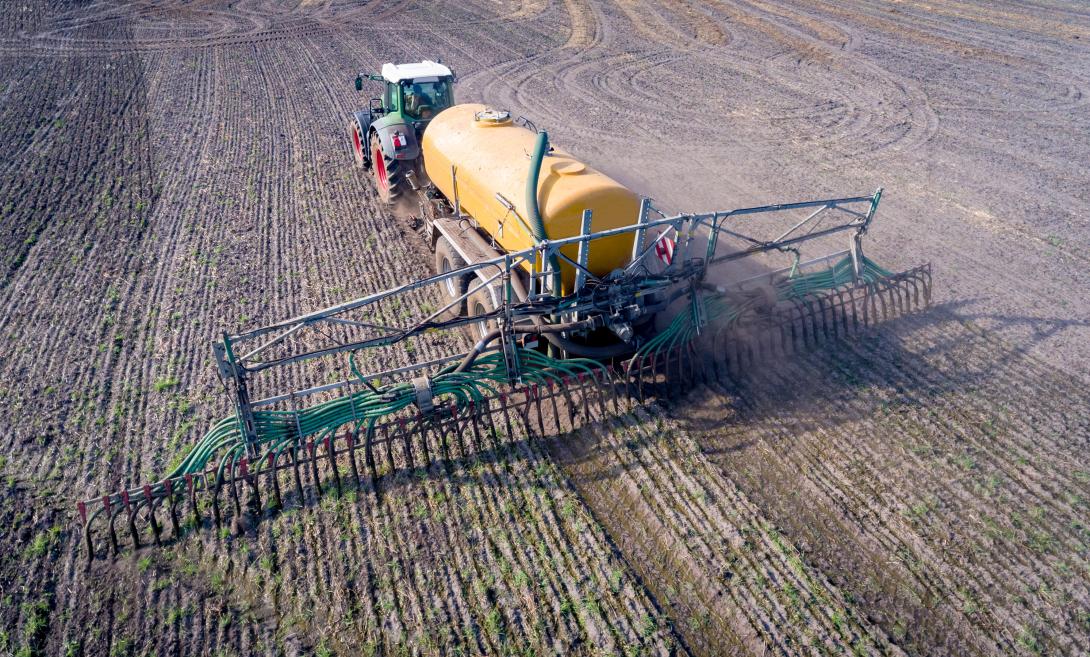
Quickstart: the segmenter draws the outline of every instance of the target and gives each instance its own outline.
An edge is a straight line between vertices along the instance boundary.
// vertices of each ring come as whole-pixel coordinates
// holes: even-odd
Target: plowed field
[[[1090,654],[1090,281],[1086,272],[1090,245],[1090,12],[1076,2],[805,2],[790,0],[555,2],[55,2],[19,0],[0,11],[0,420],[0,655],[671,654],[1078,655]],[[165,548],[100,560],[85,572],[75,500],[153,478],[228,410],[208,347],[222,332],[264,324],[424,276],[432,262],[419,236],[378,201],[365,173],[352,167],[343,125],[366,100],[351,87],[357,71],[439,56],[459,74],[458,99],[505,107],[549,130],[555,142],[671,209],[700,211],[887,189],[867,254],[892,270],[934,262],[936,306],[813,352],[737,374],[720,372],[678,400],[650,402],[545,441],[511,440],[486,455],[405,468],[342,496],[309,489],[302,507],[260,522],[242,537],[205,531]]]

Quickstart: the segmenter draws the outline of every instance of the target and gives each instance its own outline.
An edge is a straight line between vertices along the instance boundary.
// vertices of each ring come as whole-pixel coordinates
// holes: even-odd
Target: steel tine
[[[645,397],[644,389],[649,377],[653,379],[655,375],[655,363],[657,359],[657,353],[653,354],[649,354],[647,358],[642,358],[638,363],[638,368],[636,372],[637,382],[637,399],[641,405],[645,402]]]
[[[618,391],[611,376],[611,371],[609,367],[603,367],[598,371],[594,371],[590,373],[591,379],[590,383],[594,388],[594,398],[591,406],[593,415],[595,405],[596,405],[599,416],[603,420],[609,415],[608,406],[610,394]],[[625,375],[623,392],[627,399],[630,393],[629,379]]]
[[[437,417],[435,421],[441,423],[443,426],[439,434],[439,438],[443,447],[445,456],[444,467],[449,470],[454,460],[462,458],[466,455],[466,442],[464,438],[464,432],[459,428],[465,426],[478,410],[476,400],[471,400],[465,408],[460,408],[456,402],[451,402],[451,417],[445,420]],[[455,421],[454,413],[465,416],[462,420]]]
[[[329,464],[332,470],[336,489],[338,496],[343,494],[342,484],[337,462],[335,441],[333,440],[333,436],[327,435],[324,440],[325,440],[326,453],[328,458]]]
[[[458,449],[458,457],[463,459],[467,457],[468,453],[462,436],[463,432],[459,430],[458,424],[453,422],[458,411],[458,407],[456,403],[452,403],[451,408],[451,419],[453,424],[453,433]],[[475,413],[477,402],[471,401],[468,410],[470,414]]]
[[[523,400],[516,410],[519,419],[522,425],[522,429],[526,438],[529,439],[533,437],[532,423],[530,417],[533,401],[529,385],[518,391],[523,395]]]
[[[494,449],[498,451],[506,445],[507,441],[501,440],[499,431],[495,422],[495,417],[498,411],[493,406],[493,398],[488,398],[483,401],[482,421],[485,425],[485,430],[489,437],[489,441]]]
[[[231,526],[232,532],[236,535],[241,535],[243,527],[242,518],[242,511],[240,497],[238,493],[237,484],[236,466],[233,464],[229,471],[229,481],[230,491],[234,509]]]
[[[155,499],[152,495],[150,484],[144,484],[143,489],[144,496],[147,506],[149,519],[153,534],[153,538],[156,546],[161,546],[161,535],[162,529],[157,520],[155,514]]]
[[[566,413],[568,425],[573,430],[575,426],[575,418],[578,412],[578,407],[575,402],[572,392],[572,377],[566,375],[561,378],[559,385],[558,383],[559,390],[564,397],[564,402],[566,406],[567,413]]]
[[[552,410],[552,415],[554,422],[556,436],[562,432],[559,406],[557,402],[557,393],[554,389],[554,382],[551,377],[546,379],[546,383],[545,385]]]
[[[479,409],[471,402],[468,412],[468,416],[465,421],[466,424],[472,427],[472,437],[477,447],[478,453],[486,452],[489,448],[485,443],[485,440],[481,433],[479,423],[478,413]],[[490,448],[494,449],[499,447],[493,442]],[[456,426],[455,433],[461,433]]]
[[[898,276],[891,281],[891,286],[898,302],[896,304],[898,312],[901,316],[907,314],[906,308],[911,303],[911,295],[909,283],[909,279],[902,276]]]
[[[665,365],[662,352],[656,351],[651,357],[651,369],[650,376],[648,383],[651,389],[651,394],[657,394],[658,387],[657,385],[658,381],[660,360]],[[641,404],[643,401],[643,395],[641,395]]]
[[[219,502],[219,495],[222,485],[222,477],[220,473],[217,473],[216,476],[214,488],[212,492],[213,516],[215,525],[218,530],[222,527],[222,515]]]
[[[777,333],[776,356],[781,357],[789,355],[793,347],[791,343],[792,337],[790,326],[792,321],[791,314],[791,308],[788,308],[784,314],[781,314],[781,322]]]
[[[415,469],[415,460],[412,451],[411,437],[407,425],[407,420],[403,417],[398,417],[398,429],[403,442],[406,454],[407,465],[410,470]],[[395,472],[396,468],[391,451],[389,455],[391,472]],[[388,442],[388,452],[390,449]]]
[[[791,328],[792,354],[805,350],[805,310],[799,299],[792,299],[792,311],[793,309]]]
[[[120,546],[117,536],[115,523],[117,518],[121,513],[123,509],[120,505],[116,511],[107,510],[109,523],[108,521],[110,543],[111,555],[116,556],[120,554]]]
[[[829,310],[829,317],[831,324],[831,336],[834,341],[843,337],[843,332],[840,324],[841,318],[839,298],[838,292],[835,290],[826,297]]]
[[[356,434],[357,428],[346,432],[345,439],[347,447],[347,452],[354,481],[356,490],[361,488],[360,478],[357,464],[355,459],[356,439]]]
[[[87,557],[84,567],[85,572],[89,570],[95,558],[95,551],[90,522],[89,521],[85,521],[82,526],[83,528],[84,540]],[[80,505],[84,504],[80,501]]]
[[[613,372],[612,367],[604,367],[597,373],[592,372],[593,381],[596,391],[596,399],[601,418],[604,420],[609,414],[608,408],[609,398],[610,394],[619,394],[618,387],[613,379]],[[624,381],[624,393],[627,399],[630,391],[627,375]]]
[[[588,399],[590,392],[588,388],[589,384],[589,379],[593,379],[592,375],[588,376],[585,372],[580,372],[577,376],[579,387],[580,396],[582,404],[584,424],[589,424],[591,420],[590,404]]]
[[[502,447],[498,440],[494,426],[491,422],[491,407],[489,399],[484,398],[471,404],[469,410],[471,414],[470,418],[473,425],[473,431],[480,436],[480,446],[477,450],[490,450],[497,451]],[[458,436],[463,432],[457,431]],[[469,454],[463,454],[464,458]]]
[[[843,332],[845,337],[849,337],[855,333],[855,310],[851,287],[846,287],[840,291]]]
[[[447,435],[447,431],[449,427],[453,422],[449,419],[445,421],[436,414],[430,414],[423,417],[421,421],[426,422],[427,428],[422,438],[427,442],[429,434],[434,441],[434,445],[438,463],[444,467],[451,462],[450,443]],[[427,463],[430,467],[431,462]]]
[[[906,281],[911,285],[911,296],[909,302],[910,310],[917,310],[920,306],[920,294],[919,279],[913,274],[911,274],[906,277]]]
[[[820,336],[820,328],[817,314],[815,311],[815,302],[812,296],[808,295],[804,302],[807,309],[807,318],[808,338],[807,349],[812,349],[818,347],[821,341]]]
[[[278,511],[283,508],[281,489],[279,483],[277,458],[278,456],[277,452],[270,450],[267,457],[268,468],[273,490],[272,505],[273,510]]]
[[[450,406],[449,418],[433,420],[441,425],[441,436],[444,441],[450,442],[449,435],[457,436],[458,443],[462,445],[468,443],[470,450],[479,453],[487,449],[485,437],[481,432],[478,425],[480,412],[476,400],[470,400],[465,408],[461,408],[453,401]],[[453,460],[447,459],[443,464],[448,471]],[[463,450],[462,455],[467,453]]]
[[[371,424],[368,428],[364,438],[365,444],[366,463],[369,471],[371,486],[377,501],[381,504],[380,476],[377,471],[376,464],[373,454],[373,444],[375,432],[375,426]],[[387,451],[389,470],[391,474],[396,471],[392,453],[392,441],[390,425],[388,423],[381,426],[383,434],[383,438],[387,445]],[[404,431],[404,419],[399,418],[402,434]],[[411,466],[411,452],[408,457]]]
[[[812,348],[816,348],[820,346],[828,340],[827,329],[827,323],[824,317],[824,304],[820,294],[814,294],[809,297],[808,302],[811,308],[812,334],[813,339]]]
[[[299,465],[299,450],[300,446],[297,441],[291,448],[291,461],[295,486],[299,504],[301,508],[305,503],[304,492],[302,486],[301,475]]]
[[[508,396],[506,392],[500,392],[498,396],[506,430],[505,442],[513,440],[514,436],[511,424],[507,402],[507,398]]]
[[[424,458],[421,467],[426,469],[433,460],[428,444],[426,429],[423,416],[419,414],[413,419],[413,429],[411,433],[415,433],[419,437],[421,446],[424,453]]]
[[[118,512],[114,512],[112,509],[109,496],[103,496],[102,501],[106,512],[109,537],[109,547],[115,557],[119,552],[119,547],[115,527],[115,519],[120,511],[120,506]]]
[[[573,416],[577,408],[575,404],[571,389],[571,378],[566,375],[562,375],[560,380],[554,383],[556,390],[554,399],[557,399],[556,405],[557,409],[558,435],[570,431],[574,426],[574,420]]]
[[[135,523],[135,511],[131,502],[127,490],[122,490],[121,495],[122,504],[127,516],[127,523],[133,543],[135,549],[141,547],[141,544]]]
[[[196,492],[194,478],[191,473],[186,473],[185,478],[189,499],[190,512],[193,520],[194,526],[198,526],[201,524],[202,520],[196,500]]]
[[[604,375],[607,391],[612,402],[615,414],[620,415],[622,411],[619,386],[617,385],[621,378],[621,373],[612,366],[614,365],[608,365],[605,370]]]
[[[173,492],[173,481],[169,478],[162,481],[167,494],[167,502],[169,517],[171,525],[172,535],[176,538],[180,537],[181,532],[177,514],[177,499]]]
[[[530,387],[533,400],[534,408],[533,410],[536,411],[536,417],[538,426],[540,433],[538,434],[540,438],[544,438],[547,435],[545,430],[544,419],[541,402],[542,400],[541,387],[541,383],[533,383]]]
[[[258,487],[258,481],[256,473],[250,472],[247,458],[243,457],[240,461],[243,483],[249,487],[250,493],[250,498],[245,506],[257,515],[261,514],[261,499]]]
[[[316,497],[319,501],[323,496],[322,485],[317,466],[316,445],[313,440],[308,440],[305,449],[306,456],[309,463]]]
[[[857,298],[858,287],[856,286],[849,289],[846,293],[850,310],[850,325],[849,331],[852,335],[858,333],[860,327],[859,322]]]

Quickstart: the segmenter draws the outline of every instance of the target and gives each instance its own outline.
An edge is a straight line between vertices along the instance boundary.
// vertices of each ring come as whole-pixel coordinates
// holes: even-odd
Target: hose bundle
[[[254,467],[259,469],[271,453],[276,458],[287,451],[297,449],[310,440],[320,442],[348,425],[354,433],[367,432],[370,436],[379,422],[413,405],[416,399],[416,391],[411,383],[396,382],[375,388],[368,388],[298,410],[257,410],[253,412],[259,458]],[[461,372],[450,366],[431,379],[432,396],[447,406],[454,404],[460,409],[484,401],[497,393],[500,386],[508,381],[507,367],[502,353],[494,352],[477,357]],[[222,477],[226,468],[233,468],[237,461],[246,456],[248,446],[236,416],[229,416],[219,421],[198,441],[181,461],[159,480],[171,479],[204,473],[218,457],[217,477]],[[523,383],[546,385],[582,375],[597,376],[603,372],[602,364],[588,359],[555,359],[530,349],[516,348]],[[351,369],[362,383],[363,379],[350,356]]]

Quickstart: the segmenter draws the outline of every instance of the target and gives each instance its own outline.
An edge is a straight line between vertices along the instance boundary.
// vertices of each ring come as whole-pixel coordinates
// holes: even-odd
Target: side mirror
[[[362,75],[358,75],[355,80],[355,87],[357,91],[363,91],[363,79]]]

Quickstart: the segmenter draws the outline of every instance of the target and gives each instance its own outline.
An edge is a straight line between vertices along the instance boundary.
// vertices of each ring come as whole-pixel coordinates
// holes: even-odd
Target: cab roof
[[[385,80],[395,83],[405,80],[417,80],[423,78],[439,78],[453,75],[448,67],[430,60],[425,60],[418,63],[395,64],[387,63],[382,66],[381,74]]]

